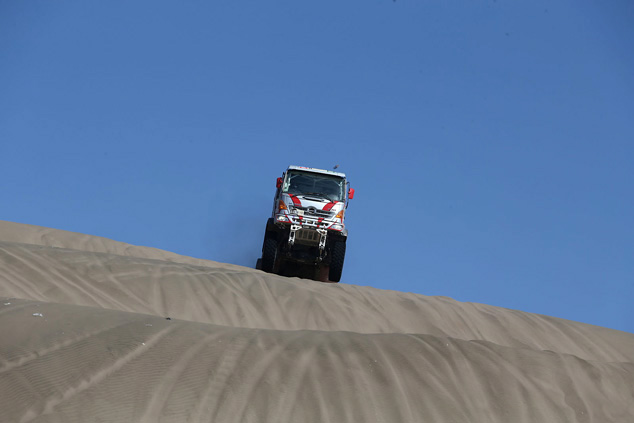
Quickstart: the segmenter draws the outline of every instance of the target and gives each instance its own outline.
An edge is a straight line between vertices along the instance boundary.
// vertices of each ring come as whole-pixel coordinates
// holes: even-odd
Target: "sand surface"
[[[284,278],[243,267],[187,257],[152,248],[135,246],[93,236],[0,221],[0,422],[510,422],[561,422],[634,423],[634,334],[541,315],[455,300],[344,284],[327,284],[294,278]]]

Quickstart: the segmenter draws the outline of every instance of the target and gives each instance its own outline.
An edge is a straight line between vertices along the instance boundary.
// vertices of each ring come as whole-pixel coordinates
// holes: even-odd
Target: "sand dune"
[[[0,221],[0,422],[602,422],[634,423],[634,335],[591,325],[485,305],[343,284],[330,284],[266,274],[253,269],[182,256],[87,235]]]

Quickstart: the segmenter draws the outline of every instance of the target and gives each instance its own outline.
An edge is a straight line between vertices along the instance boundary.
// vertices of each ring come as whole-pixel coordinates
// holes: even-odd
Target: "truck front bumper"
[[[277,214],[274,221],[278,224],[289,225],[293,226],[294,225],[299,226],[303,228],[316,230],[321,229],[330,230],[340,232],[344,231],[346,227],[341,223],[335,222],[331,220],[326,220],[320,217],[308,215],[303,215],[303,216],[291,214]]]

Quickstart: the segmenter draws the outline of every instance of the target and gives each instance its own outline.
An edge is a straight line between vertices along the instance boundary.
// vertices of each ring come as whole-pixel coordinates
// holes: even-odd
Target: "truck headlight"
[[[340,231],[343,230],[343,225],[339,224],[334,224],[328,229]]]
[[[287,216],[283,215],[277,215],[276,218],[277,221],[280,222],[288,222],[289,220]]]

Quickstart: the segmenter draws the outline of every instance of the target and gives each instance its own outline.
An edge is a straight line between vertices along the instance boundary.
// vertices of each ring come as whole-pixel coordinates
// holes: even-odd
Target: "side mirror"
[[[280,188],[282,186],[283,180],[281,177],[278,177],[276,183],[276,188]]]
[[[349,199],[353,199],[355,191],[354,189],[350,188],[348,192],[348,197]]]

